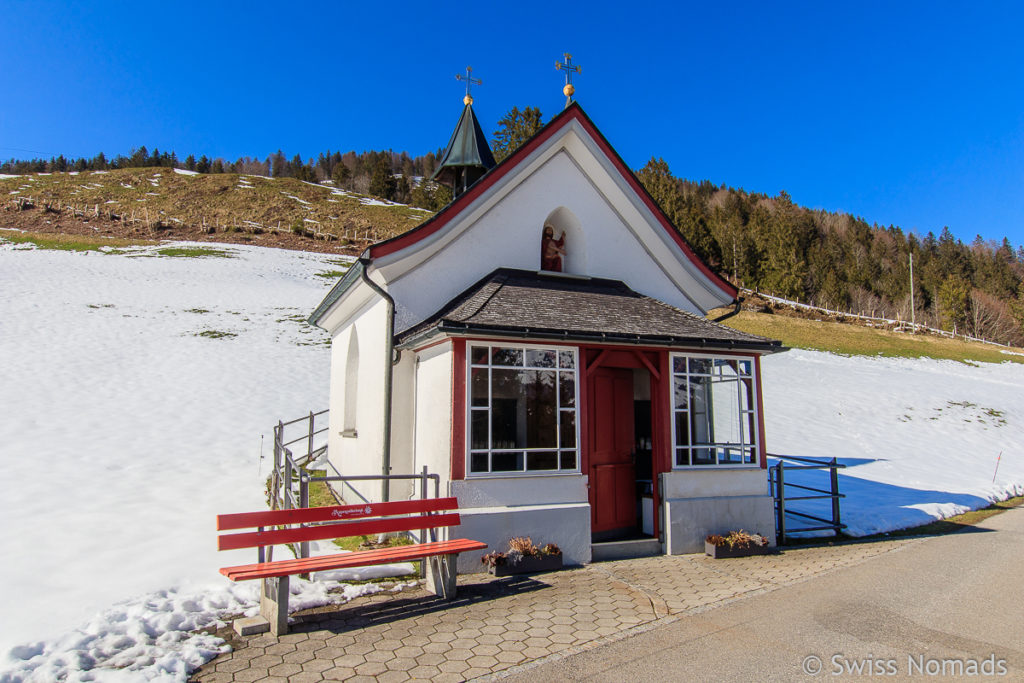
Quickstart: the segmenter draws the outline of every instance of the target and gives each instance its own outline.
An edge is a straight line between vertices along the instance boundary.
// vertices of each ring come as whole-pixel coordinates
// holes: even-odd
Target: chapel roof
[[[446,149],[442,156],[433,178],[442,182],[452,183],[457,169],[467,167],[478,168],[486,171],[494,167],[496,163],[486,138],[475,115],[471,104],[466,104]]]
[[[621,281],[499,268],[463,292],[433,316],[397,336],[396,343],[402,344],[437,333],[462,334],[472,333],[525,338],[653,344],[753,350],[770,353],[783,350],[781,342],[732,329],[636,292]]]

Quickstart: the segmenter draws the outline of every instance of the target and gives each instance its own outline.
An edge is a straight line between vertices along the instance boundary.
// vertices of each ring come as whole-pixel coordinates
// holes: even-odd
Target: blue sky
[[[637,169],[653,156],[664,157],[676,175],[773,194],[785,189],[800,205],[851,212],[872,222],[925,232],[948,226],[962,240],[1009,238],[1014,245],[1024,244],[1024,4],[1004,2],[708,3],[373,3],[64,3],[0,1],[0,158],[127,153],[138,145],[233,159],[243,155],[265,157],[279,148],[308,157],[327,149],[394,149],[419,154],[444,146],[461,110],[462,87],[453,77],[469,64],[485,84],[475,91],[477,114],[488,133],[509,107],[539,106],[548,119],[565,103],[554,62],[567,50],[584,69],[575,80],[579,102],[630,166]]]

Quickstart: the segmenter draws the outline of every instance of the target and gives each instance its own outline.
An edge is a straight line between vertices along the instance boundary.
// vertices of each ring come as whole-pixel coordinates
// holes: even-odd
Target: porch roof
[[[434,315],[396,336],[396,344],[406,345],[438,333],[455,334],[480,334],[542,339],[560,339],[576,341],[692,346],[726,349],[746,349],[769,353],[784,350],[780,342],[727,327],[636,292],[621,281],[550,273],[499,268],[457,296]]]

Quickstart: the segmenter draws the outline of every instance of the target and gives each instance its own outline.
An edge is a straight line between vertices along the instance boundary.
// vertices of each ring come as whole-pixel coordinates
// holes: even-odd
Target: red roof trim
[[[430,220],[415,229],[394,238],[373,245],[368,249],[370,258],[382,257],[394,253],[436,233],[512,170],[526,157],[543,144],[570,121],[577,120],[592,137],[626,182],[648,208],[688,259],[713,283],[735,300],[739,290],[713,271],[699,258],[653,199],[646,191],[626,164],[577,103],[573,104],[556,117],[524,145],[484,176],[467,191]]]

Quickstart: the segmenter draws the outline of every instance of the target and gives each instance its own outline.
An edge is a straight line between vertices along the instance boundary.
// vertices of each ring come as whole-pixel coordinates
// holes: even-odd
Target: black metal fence
[[[837,536],[846,527],[841,521],[840,501],[844,496],[839,491],[838,470],[846,467],[834,458],[827,460],[803,457],[769,454],[769,457],[777,459],[778,463],[769,467],[769,480],[775,505],[777,544],[786,544],[787,535],[800,532],[832,531]],[[787,480],[787,473],[792,473],[811,470],[828,471],[827,489],[810,485],[806,477],[798,475],[802,483]],[[799,501],[830,500],[830,518],[818,510],[818,506],[805,506]]]

